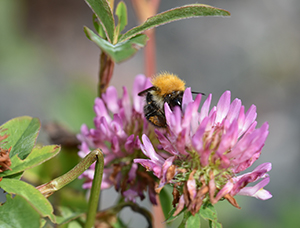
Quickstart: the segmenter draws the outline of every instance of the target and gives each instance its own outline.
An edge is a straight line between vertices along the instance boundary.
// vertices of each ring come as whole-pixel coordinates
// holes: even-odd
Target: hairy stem
[[[86,222],[84,228],[89,228],[94,226],[95,217],[96,215],[99,202],[100,192],[104,166],[104,160],[103,153],[100,151],[101,152],[96,154],[97,159],[95,167],[94,179],[93,179],[91,191],[89,200],[89,204],[88,209]]]
[[[102,52],[100,56],[100,66],[99,77],[98,92],[98,96],[101,97],[102,93],[104,93],[109,85],[110,80],[111,80],[114,68],[114,62],[106,53]]]
[[[56,191],[60,190],[63,187],[71,182],[84,172],[85,170],[89,168],[91,164],[95,162],[95,161],[100,158],[97,158],[102,156],[103,157],[102,153],[100,149],[96,149],[92,151],[85,157],[85,158],[78,163],[75,167],[65,174],[49,182],[44,184],[37,187],[36,187],[45,197],[49,197],[51,195]]]

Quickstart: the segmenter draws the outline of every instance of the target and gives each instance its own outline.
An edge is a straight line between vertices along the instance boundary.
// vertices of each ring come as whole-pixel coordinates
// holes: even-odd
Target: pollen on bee
[[[149,121],[153,123],[154,125],[159,126],[159,122],[156,116],[151,116],[149,119]]]
[[[185,82],[176,76],[176,75],[166,72],[153,77],[151,81],[153,85],[159,89],[157,92],[159,95],[163,96],[163,95],[172,93],[174,91],[184,91],[185,89]]]

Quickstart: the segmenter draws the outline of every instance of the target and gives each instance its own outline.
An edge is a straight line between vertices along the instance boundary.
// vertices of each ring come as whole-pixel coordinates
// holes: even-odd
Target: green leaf
[[[70,208],[66,207],[60,206],[58,209],[60,213],[60,216],[56,216],[56,223],[59,224],[64,224],[71,221],[84,214],[83,212],[73,212]]]
[[[169,214],[172,209],[172,205],[171,198],[169,194],[166,189],[166,187],[165,187],[160,191],[159,196],[159,197],[161,205],[165,218],[166,220],[169,216]]]
[[[107,1],[108,0],[85,0],[85,1],[93,11],[99,20],[105,30],[106,36],[111,43],[113,42],[114,38],[114,31],[115,27],[114,20],[113,16],[112,11]]]
[[[67,225],[68,228],[82,228],[83,227],[82,222],[79,222],[75,220],[73,221],[72,221],[69,223]]]
[[[174,216],[173,215],[176,210],[176,208],[173,208],[169,214],[170,214],[169,218],[164,222],[168,223],[174,221],[176,219],[181,216],[181,214],[185,212],[186,210],[186,208],[183,209],[178,215]]]
[[[14,175],[9,175],[5,176],[6,178],[19,179],[23,176],[23,172],[19,172],[21,173],[12,174]]]
[[[115,14],[118,16],[118,24],[116,28],[117,31],[116,32],[117,37],[123,29],[124,29],[127,24],[127,9],[126,4],[122,1],[117,5]]]
[[[119,63],[129,58],[135,54],[140,48],[144,47],[146,43],[148,38],[146,35],[142,34],[136,36],[126,41],[114,45],[103,39],[97,35],[91,30],[89,28],[85,27],[84,29],[86,34],[89,39],[93,41],[96,45],[100,47],[102,51],[103,51],[109,56],[116,62]]]
[[[8,129],[5,131],[1,132],[1,136],[6,134],[10,136],[5,140],[8,143],[3,146],[7,149],[12,146],[10,153],[10,158],[11,158],[18,154],[19,158],[22,159],[26,158],[31,151],[34,146],[39,132],[40,126],[40,122],[38,118],[34,118],[27,116],[22,117],[14,118],[4,124],[0,127],[2,129]]]
[[[195,227],[199,228],[200,226],[200,217],[198,213],[197,212],[194,216],[192,215],[189,216],[186,221],[185,227],[188,228],[197,228]]]
[[[216,221],[210,221],[210,227],[213,228],[222,228],[222,224]]]
[[[40,221],[40,216],[38,212],[30,205],[28,201],[23,198],[19,196],[15,196],[12,200],[12,196],[8,195],[7,195],[6,199],[6,203],[1,206],[0,207],[0,227],[11,228],[19,227],[26,228],[38,228],[41,226]]]
[[[93,24],[95,29],[101,38],[102,37],[104,39],[106,39],[106,35],[104,30],[97,17],[94,13],[93,16]]]
[[[187,5],[180,7],[174,8],[156,15],[147,19],[144,23],[139,26],[133,28],[128,31],[121,37],[120,42],[131,38],[132,37],[144,32],[149,29],[157,27],[164,24],[183,19],[206,16],[229,16],[230,14],[228,11],[218,8],[213,7],[208,5],[200,4],[189,4],[191,5]]]
[[[56,155],[57,155],[60,150],[60,147],[56,145],[48,145],[50,146],[46,146],[39,148],[37,147],[33,149],[26,159],[22,160],[17,156],[14,156],[11,160],[12,164],[10,168],[13,170],[7,170],[1,173],[0,172],[0,177],[5,176],[13,175],[36,166],[48,160]]]
[[[41,224],[40,227],[45,227],[45,225],[47,221],[45,219],[41,218],[40,221]]]
[[[217,213],[213,205],[209,204],[208,205],[204,207],[203,205],[200,210],[200,214],[204,219],[215,220],[217,219]]]
[[[21,196],[43,217],[49,217],[52,222],[55,222],[55,217],[53,213],[53,208],[51,204],[42,194],[42,193],[31,185],[19,180],[4,178],[0,182],[0,187],[5,191],[10,194],[15,194]]]
[[[217,213],[213,205],[210,204],[206,206],[202,206],[199,212],[202,217],[207,220],[209,220],[210,227],[215,228],[222,228],[222,223],[221,225],[218,221],[217,223]]]

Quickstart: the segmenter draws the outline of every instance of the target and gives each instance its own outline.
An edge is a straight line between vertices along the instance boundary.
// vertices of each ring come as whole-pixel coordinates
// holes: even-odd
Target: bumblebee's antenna
[[[201,94],[205,96],[207,95],[205,93],[192,91],[191,93],[196,94]]]

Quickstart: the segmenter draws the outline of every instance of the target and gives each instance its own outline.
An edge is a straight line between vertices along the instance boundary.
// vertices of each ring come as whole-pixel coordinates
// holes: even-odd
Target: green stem
[[[88,209],[86,222],[84,228],[89,228],[94,226],[95,217],[96,215],[99,202],[100,192],[104,166],[104,160],[103,153],[100,151],[101,152],[96,155],[97,159],[95,167],[94,179],[93,179],[91,191],[89,200],[89,204]]]
[[[51,195],[56,191],[60,189],[74,180],[80,175],[94,163],[97,159],[99,160],[98,156],[99,157],[103,157],[102,153],[100,149],[96,149],[92,151],[82,160],[71,170],[65,174],[45,184],[36,187],[45,197],[49,197]]]

